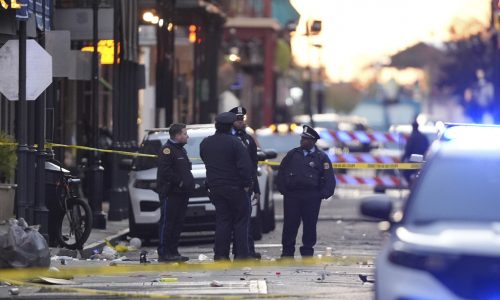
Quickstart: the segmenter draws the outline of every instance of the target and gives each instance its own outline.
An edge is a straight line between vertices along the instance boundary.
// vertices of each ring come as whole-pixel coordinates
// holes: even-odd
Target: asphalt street
[[[370,191],[339,189],[334,198],[323,201],[318,224],[318,242],[315,248],[316,259],[314,264],[303,264],[299,256],[292,262],[280,263],[276,261],[281,252],[282,211],[282,197],[275,194],[277,223],[274,231],[263,236],[262,240],[256,242],[257,251],[261,252],[263,257],[262,262],[250,262],[234,268],[230,266],[199,269],[178,270],[175,265],[165,265],[164,271],[147,272],[140,270],[136,272],[120,274],[101,274],[81,276],[75,276],[63,285],[47,285],[24,287],[19,287],[18,299],[67,299],[68,297],[84,299],[95,298],[111,298],[191,297],[202,299],[211,298],[216,299],[225,296],[239,296],[243,299],[256,298],[329,299],[373,299],[372,283],[361,281],[360,275],[372,280],[374,269],[373,262],[385,234],[378,229],[378,223],[361,216],[358,211],[360,199],[371,194]],[[52,259],[52,266],[62,270],[72,267],[103,266],[110,270],[116,265],[128,265],[139,266],[139,251],[125,253],[127,260],[114,262],[103,260]],[[191,258],[187,265],[191,267],[215,265],[212,262],[213,254],[211,242],[202,241],[195,243],[183,244],[179,252]],[[0,297],[10,299],[13,287],[3,284],[0,288]],[[154,244],[140,249],[148,251],[148,258],[154,266],[156,255]],[[91,290],[92,295],[81,293],[69,293],[61,287],[72,289],[76,288]],[[332,256],[327,255],[327,247],[332,247]],[[301,228],[296,241],[301,241]]]

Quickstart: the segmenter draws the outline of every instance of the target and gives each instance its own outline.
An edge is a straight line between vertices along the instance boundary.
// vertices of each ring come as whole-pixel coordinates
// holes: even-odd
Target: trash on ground
[[[372,279],[368,279],[368,275],[359,274],[359,276],[358,274],[360,280],[364,283],[373,283],[376,281]]]
[[[224,285],[220,282],[215,280],[213,280],[210,285],[212,287],[221,287]]]
[[[210,259],[209,257],[204,254],[200,254],[198,257],[198,260],[201,261],[206,261]]]
[[[141,239],[140,239],[136,237],[135,237],[131,239],[129,243],[131,247],[132,247],[138,250],[139,249],[141,248],[142,244],[142,243]]]
[[[178,278],[170,277],[163,277],[165,278],[161,278],[160,277],[159,282],[178,282]]]
[[[10,295],[17,296],[15,295],[19,295],[20,291],[19,288],[13,288],[9,289],[9,291]]]
[[[39,267],[50,267],[50,250],[45,239],[38,231],[37,226],[28,226],[25,220],[21,218],[18,220],[11,218],[8,223],[9,228],[6,233],[0,235],[0,268],[16,268]]]
[[[141,250],[140,257],[140,263],[142,264],[146,263],[150,263],[150,262],[147,257],[148,252],[144,250],[142,252]]]
[[[57,285],[74,285],[77,283],[74,281],[65,279],[48,277],[43,277],[41,276],[36,279],[32,280],[35,282],[50,284]]]
[[[325,256],[332,256],[332,247],[326,247],[325,252]]]

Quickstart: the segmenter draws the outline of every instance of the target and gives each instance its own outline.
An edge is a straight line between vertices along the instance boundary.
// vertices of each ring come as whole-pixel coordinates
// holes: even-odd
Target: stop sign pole
[[[19,25],[19,91],[18,107],[16,119],[16,126],[18,129],[18,161],[17,182],[18,186],[17,191],[16,216],[24,218],[29,224],[33,224],[33,211],[34,203],[29,203],[27,186],[28,184],[28,129],[27,125],[28,121],[28,117],[26,93],[26,63],[27,51],[26,42],[27,38],[26,21],[20,20]]]

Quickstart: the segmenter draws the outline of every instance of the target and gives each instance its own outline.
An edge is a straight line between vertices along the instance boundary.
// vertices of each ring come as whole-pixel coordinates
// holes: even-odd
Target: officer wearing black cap
[[[200,155],[206,167],[207,183],[210,199],[216,207],[216,225],[214,255],[214,260],[225,260],[229,259],[231,239],[234,235],[235,259],[243,259],[248,258],[248,199],[247,195],[252,186],[253,167],[245,146],[241,140],[230,133],[236,117],[235,113],[226,112],[218,115],[215,122],[216,133],[204,139],[200,145]]]
[[[279,169],[277,179],[278,190],[284,195],[284,222],[282,236],[282,257],[293,257],[295,252],[295,245],[298,229],[302,220],[303,224],[302,247],[300,247],[300,252],[302,256],[312,256],[314,253],[314,246],[316,242],[316,227],[322,198],[326,199],[333,195],[336,186],[336,182],[330,160],[327,155],[316,147],[315,143],[320,137],[318,133],[311,127],[304,125],[299,147],[289,151],[281,163]]]
[[[258,169],[257,146],[255,141],[252,136],[246,133],[246,125],[245,121],[246,109],[243,107],[239,106],[229,110],[236,115],[236,120],[233,124],[233,128],[232,133],[242,141],[245,145],[251,160],[254,168],[253,177],[253,189],[248,194],[249,199],[248,203],[249,207],[249,212],[248,216],[249,220],[248,237],[249,253],[251,257],[259,259],[261,258],[261,254],[255,251],[254,239],[252,235],[251,222],[250,223],[251,218],[252,202],[258,205],[260,200],[260,189],[257,176]]]

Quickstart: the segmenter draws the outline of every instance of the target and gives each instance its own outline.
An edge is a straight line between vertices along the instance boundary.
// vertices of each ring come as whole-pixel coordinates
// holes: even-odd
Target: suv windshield
[[[167,142],[168,138],[168,134],[163,135],[152,139],[148,139],[144,140],[144,141],[139,149],[139,153],[150,154],[157,155],[160,151],[163,145]],[[198,136],[192,137],[190,136],[187,143],[184,147],[186,150],[189,158],[193,164],[204,164],[200,157],[199,151],[199,147],[201,142],[206,136]],[[137,157],[135,161],[135,166],[136,170],[145,170],[147,169],[156,168],[157,166],[156,158],[141,157]]]
[[[272,149],[278,152],[287,152],[292,149],[298,147],[300,144],[300,134],[295,134],[277,135],[274,134],[270,135],[258,135],[257,138],[260,144],[263,149]]]
[[[459,156],[439,157],[429,162],[428,168],[422,176],[408,203],[406,221],[410,223],[430,223],[438,221],[470,221],[489,222],[500,221],[500,202],[498,197],[500,190],[500,155],[496,154],[476,158]]]

